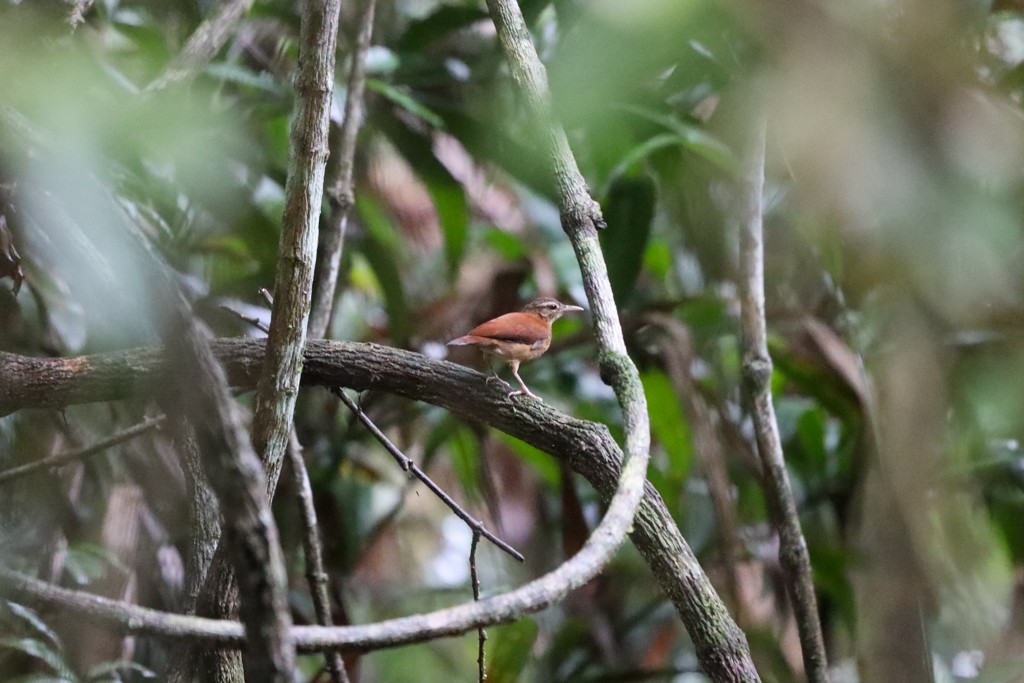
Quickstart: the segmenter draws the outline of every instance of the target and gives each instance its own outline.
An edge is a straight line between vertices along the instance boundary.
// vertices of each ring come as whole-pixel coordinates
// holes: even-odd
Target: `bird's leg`
[[[489,385],[493,382],[496,381],[508,387],[510,386],[507,382],[500,377],[494,368],[492,358],[488,355],[486,359],[491,374],[486,379],[484,384]]]
[[[518,373],[519,363],[518,361],[511,361],[510,364],[513,374],[518,381],[522,389],[513,391],[508,394],[508,398],[515,395],[526,395],[540,402],[544,402],[542,398],[530,391]]]

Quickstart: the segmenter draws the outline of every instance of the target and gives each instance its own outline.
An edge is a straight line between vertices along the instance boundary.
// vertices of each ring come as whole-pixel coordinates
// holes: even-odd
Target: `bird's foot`
[[[510,384],[496,375],[488,375],[485,381],[485,385],[490,386],[493,382],[497,382],[503,385],[507,388],[511,388]]]
[[[528,390],[514,390],[508,394],[508,399],[514,396],[523,395],[528,396],[542,403],[544,402],[541,397]]]

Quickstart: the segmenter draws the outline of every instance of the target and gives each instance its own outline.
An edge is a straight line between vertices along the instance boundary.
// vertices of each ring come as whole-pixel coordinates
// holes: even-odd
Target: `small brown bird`
[[[509,397],[516,395],[526,395],[543,402],[541,398],[529,390],[518,373],[520,363],[535,359],[544,353],[551,346],[551,324],[566,312],[584,310],[578,306],[564,304],[554,299],[543,297],[530,302],[521,312],[508,313],[483,323],[472,329],[468,334],[448,342],[448,346],[474,346],[486,356],[489,366],[492,358],[498,358],[509,364],[522,389],[510,392]],[[491,366],[493,375],[486,381],[502,381]]]

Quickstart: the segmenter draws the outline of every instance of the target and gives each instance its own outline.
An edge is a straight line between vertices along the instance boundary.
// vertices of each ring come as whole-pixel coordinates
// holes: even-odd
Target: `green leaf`
[[[685,146],[685,140],[679,135],[672,133],[661,133],[646,140],[630,149],[615,165],[612,171],[612,177],[628,175],[637,171],[636,166],[653,152],[669,147],[678,146]]]
[[[57,648],[62,649],[63,646],[59,637],[38,615],[35,611],[28,607],[11,601],[6,601],[6,607],[11,613],[25,621],[38,633],[54,644]]]
[[[809,459],[809,464],[819,472],[824,471],[828,457],[828,450],[826,446],[826,414],[821,408],[805,410],[797,422],[797,435],[802,450]]]
[[[514,683],[518,681],[526,664],[531,658],[531,652],[538,633],[538,627],[534,619],[524,618],[516,622],[505,626],[489,629],[489,660],[487,664],[487,680],[493,683]]]
[[[445,239],[445,252],[449,277],[453,280],[457,276],[467,242],[469,230],[469,205],[462,186],[457,183],[446,183],[428,182],[428,190],[433,198]]]
[[[356,207],[367,229],[367,234],[361,245],[362,254],[373,270],[384,294],[385,308],[387,312],[392,339],[400,346],[406,345],[411,327],[406,299],[398,265],[401,261],[402,246],[390,220],[378,203],[366,196],[357,198]]]
[[[740,163],[729,147],[701,127],[669,115],[632,105],[619,105],[620,109],[646,120],[660,125],[675,133],[684,148],[712,163],[731,175],[739,175]]]
[[[643,262],[644,253],[650,237],[652,220],[654,215],[655,189],[653,181],[648,177],[632,178],[621,177],[612,182],[603,213],[608,226],[601,234],[601,242],[615,299],[620,305],[624,305],[629,299]]]
[[[551,456],[533,446],[502,432],[494,432],[495,436],[528,464],[541,478],[549,488],[557,489],[561,476],[559,466]]]
[[[156,674],[151,670],[137,663],[127,660],[115,660],[101,663],[91,669],[87,675],[86,680],[91,682],[96,681],[118,681],[123,680],[119,672],[126,671],[130,671],[135,673],[144,678],[150,679],[156,678]]]
[[[43,641],[33,638],[20,638],[12,637],[0,639],[0,648],[5,648],[15,650],[44,663],[61,676],[63,680],[78,681],[67,665],[62,654]]]
[[[443,120],[437,114],[408,94],[386,82],[376,79],[367,79],[366,88],[381,95],[395,104],[425,121],[433,128],[441,130],[444,126]]]
[[[668,475],[678,483],[686,480],[693,457],[693,449],[690,428],[681,404],[670,379],[665,373],[659,370],[650,370],[643,373],[641,377],[650,412],[652,433],[665,450],[669,460]]]
[[[109,552],[101,546],[84,543],[70,547],[67,553],[64,569],[72,576],[76,583],[84,585],[103,576],[106,570],[107,563],[112,559]]]
[[[528,253],[528,249],[521,239],[515,235],[500,229],[491,227],[483,230],[483,237],[486,241],[493,248],[507,261],[514,261],[526,257]]]
[[[489,17],[487,12],[477,7],[462,5],[443,5],[437,10],[423,18],[410,22],[405,32],[399,40],[397,46],[400,51],[416,53],[421,52],[428,46],[452,32]]]

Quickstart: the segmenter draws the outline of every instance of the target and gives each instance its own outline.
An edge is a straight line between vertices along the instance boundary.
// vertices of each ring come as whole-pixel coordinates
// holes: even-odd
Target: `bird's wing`
[[[523,344],[533,347],[538,344],[542,344],[550,337],[550,331],[547,325],[533,316],[520,313],[510,313],[485,322],[471,330],[466,336],[481,337],[506,342]]]

